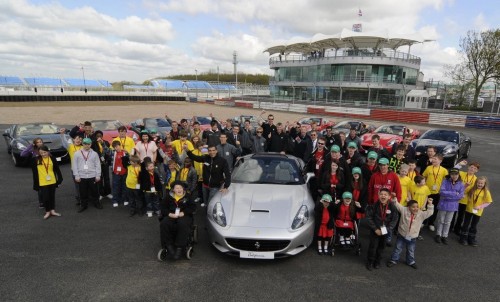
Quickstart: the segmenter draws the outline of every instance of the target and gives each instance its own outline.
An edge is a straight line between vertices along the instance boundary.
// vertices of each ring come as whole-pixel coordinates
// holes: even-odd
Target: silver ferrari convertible
[[[208,227],[210,242],[221,252],[242,258],[271,259],[295,255],[306,249],[312,243],[314,228],[314,202],[309,192],[307,183],[313,177],[313,173],[304,174],[304,161],[293,156],[274,153],[260,153],[244,156],[237,162],[232,174],[231,184],[227,192],[223,193],[219,192],[211,200],[207,209]]]

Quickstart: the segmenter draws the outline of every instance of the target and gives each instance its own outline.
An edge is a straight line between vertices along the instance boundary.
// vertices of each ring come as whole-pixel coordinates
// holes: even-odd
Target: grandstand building
[[[426,40],[396,36],[391,36],[386,33],[374,33],[356,32],[344,29],[341,33],[334,35],[315,34],[310,41],[291,40],[287,43],[270,47],[264,51],[270,53],[269,66],[274,72],[274,76],[270,82],[271,96],[278,99],[312,102],[320,101],[343,104],[362,105],[409,106],[412,101],[421,102],[415,107],[425,108],[427,97],[423,87],[423,75],[420,71],[421,58],[410,54],[411,45],[428,41]]]

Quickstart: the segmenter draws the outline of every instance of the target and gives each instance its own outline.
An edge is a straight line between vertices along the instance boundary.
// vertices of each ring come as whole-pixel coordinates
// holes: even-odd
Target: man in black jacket
[[[187,153],[188,157],[195,161],[203,163],[203,168],[202,173],[203,179],[202,188],[203,200],[200,206],[204,207],[218,191],[225,193],[230,185],[231,181],[231,176],[229,166],[226,160],[217,154],[217,147],[211,144],[208,148],[208,154],[199,156],[192,153],[192,150],[188,150]],[[184,145],[184,149],[187,150],[187,145]]]
[[[393,230],[397,223],[399,215],[395,205],[390,202],[391,196],[391,192],[385,188],[381,188],[379,192],[379,200],[372,205],[369,205],[366,210],[366,216],[369,228],[370,228],[370,240],[368,252],[368,260],[367,262],[366,267],[370,272],[373,268],[377,269],[380,267],[380,263],[384,249],[386,245],[386,237],[388,233]]]

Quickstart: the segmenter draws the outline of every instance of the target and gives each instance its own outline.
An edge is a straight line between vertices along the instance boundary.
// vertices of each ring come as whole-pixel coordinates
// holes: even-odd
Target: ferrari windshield
[[[451,142],[458,143],[458,133],[454,131],[446,130],[430,130],[426,132],[420,137],[420,139],[424,139],[437,140]]]
[[[303,184],[304,182],[297,164],[291,159],[284,157],[264,156],[260,157],[254,156],[240,159],[237,164],[232,174],[232,182],[237,183],[271,184],[287,184],[291,185],[298,184]]]
[[[404,132],[406,128],[402,125],[383,125],[376,129],[374,132],[379,133],[388,134],[403,135]]]
[[[46,134],[54,134],[58,133],[58,127],[52,124],[22,124],[24,125],[19,125],[16,130],[16,136],[41,135]]]
[[[97,121],[92,121],[92,126],[94,130],[99,130],[103,131],[108,130],[117,130],[120,126],[124,126],[119,121],[115,120],[95,120]]]

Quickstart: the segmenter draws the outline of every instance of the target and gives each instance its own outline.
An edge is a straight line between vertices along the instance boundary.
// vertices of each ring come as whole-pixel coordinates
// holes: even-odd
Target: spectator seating
[[[5,76],[0,76],[0,86],[18,86],[25,85],[25,83],[19,77]]]

